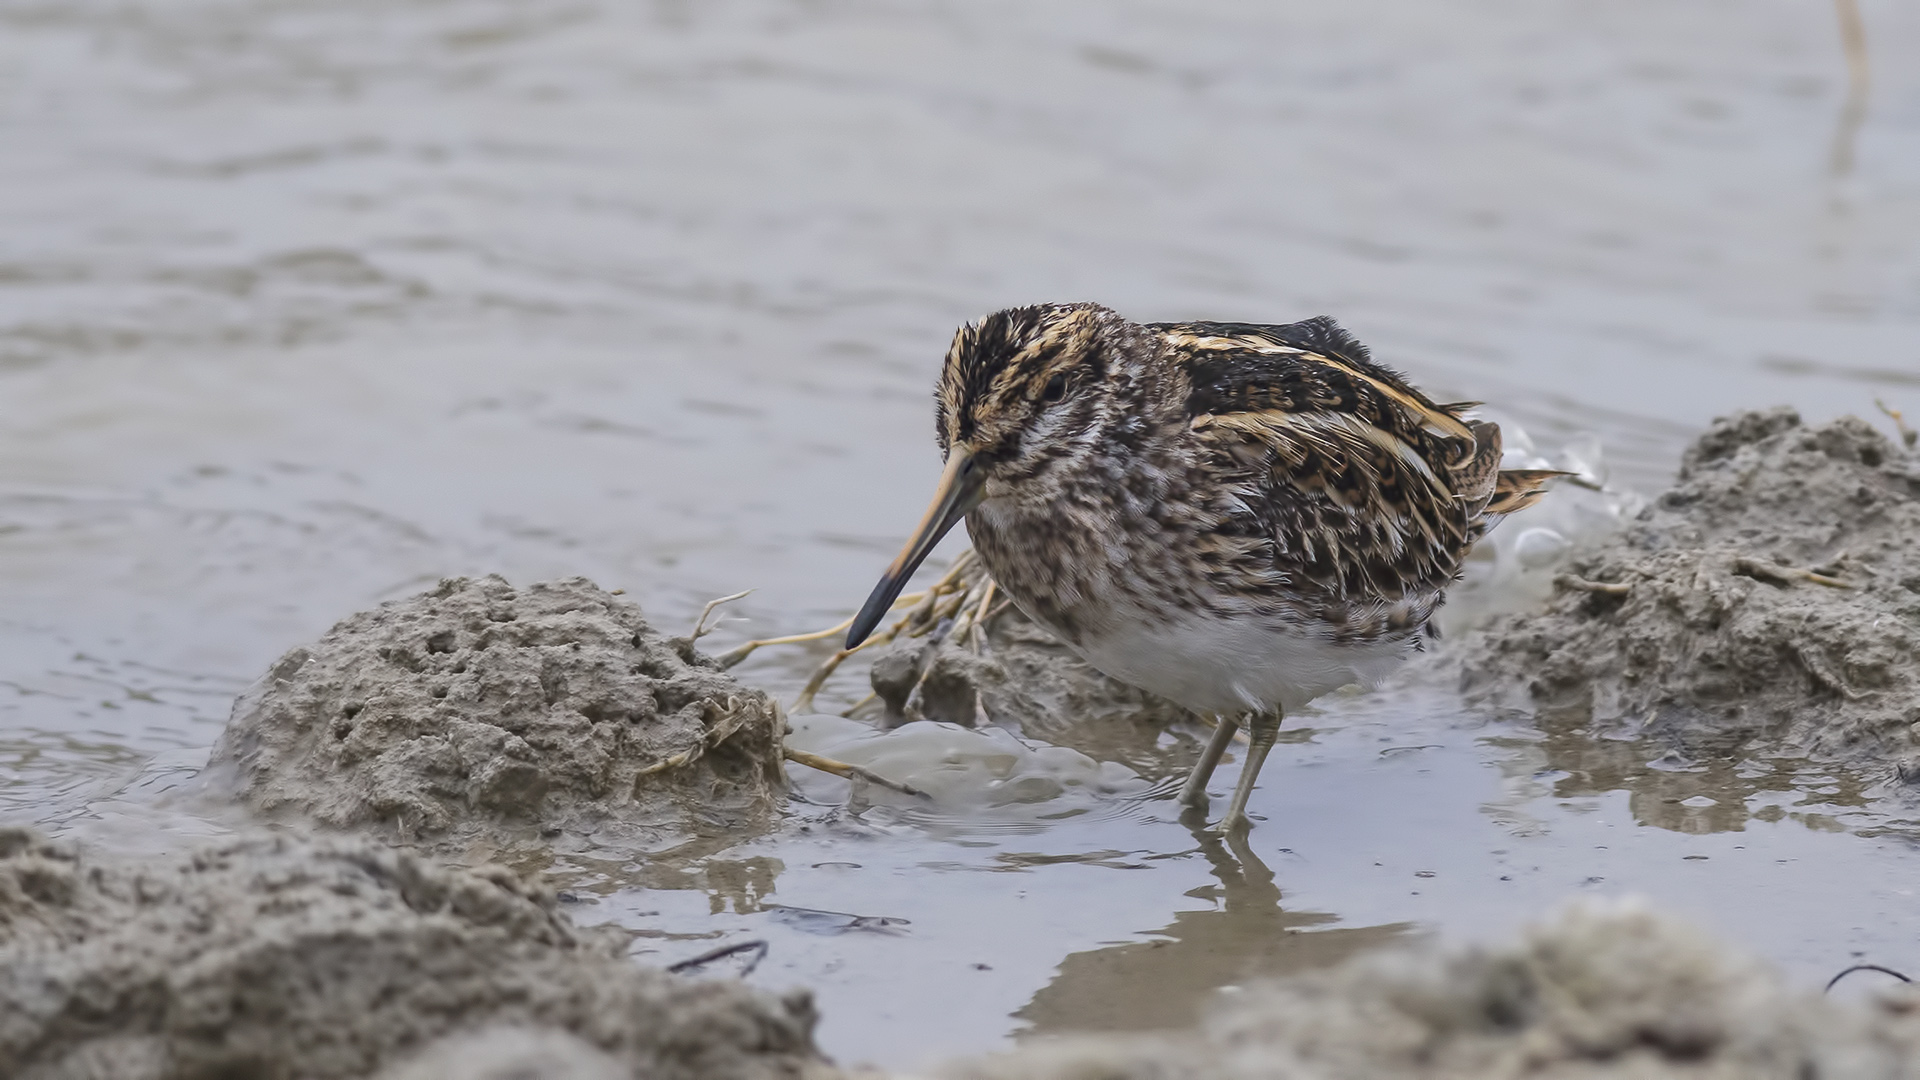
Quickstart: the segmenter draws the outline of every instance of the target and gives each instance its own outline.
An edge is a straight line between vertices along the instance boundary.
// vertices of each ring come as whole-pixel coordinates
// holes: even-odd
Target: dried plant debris
[[[1677,485],[1638,515],[1623,532],[1591,544],[1570,559],[1546,612],[1501,617],[1441,659],[1459,668],[1463,688],[1474,697],[1579,720],[1592,730],[1659,736],[1691,756],[1721,753],[1759,737],[1767,750],[1889,766],[1905,779],[1920,780],[1920,457],[1856,417],[1810,428],[1789,408],[1719,419],[1685,454]]]
[[[1920,992],[1896,987],[1865,1003],[1845,1004],[1788,986],[1777,971],[1641,908],[1575,907],[1512,945],[1448,950],[1431,946],[1369,953],[1339,967],[1246,988],[1223,1002],[1197,1031],[1175,1035],[1087,1036],[1049,1040],[998,1056],[950,1066],[939,1074],[950,1080],[1466,1080],[1784,1080],[1826,1076],[1886,1080],[1914,1077],[1920,1056]]]
[[[771,824],[780,805],[782,716],[766,694],[742,686],[684,637],[668,637],[651,628],[638,607],[579,578],[516,588],[497,577],[446,580],[429,592],[344,619],[316,644],[287,653],[239,702],[212,756],[212,776],[224,776],[243,801],[270,819],[309,821],[333,828],[370,830],[388,840],[470,857],[618,844],[625,849],[658,847],[698,831],[737,831]]]
[[[1043,738],[1051,727],[1066,722],[1101,725],[1120,719],[1161,724],[1191,719],[1188,710],[1102,674],[1015,608],[1007,608],[977,633],[934,633],[896,643],[872,665],[871,684],[890,724],[923,718],[976,726],[995,721]]]
[[[310,843],[279,836],[251,836],[165,863],[101,863],[21,830],[0,830],[0,1071],[12,1080],[204,1080],[215,1077],[361,1078],[388,1067],[392,1076],[637,1076],[702,1080],[772,1080],[835,1075],[813,1046],[814,1009],[804,991],[776,997],[728,980],[690,979],[640,967],[625,957],[625,934],[575,927],[544,893],[500,865],[461,871],[355,837]],[[486,1070],[516,1055],[544,1069],[497,1074]],[[521,1035],[472,1036],[489,1027]]]
[[[812,711],[816,695],[848,656],[865,650],[877,653],[869,674],[873,691],[852,712],[873,711],[886,727],[924,719],[975,727],[992,721],[1045,739],[1063,725],[1108,726],[1120,719],[1154,726],[1193,718],[1187,710],[1101,674],[1001,595],[975,554],[967,549],[956,559],[944,576],[926,591],[901,597],[895,606],[900,615],[856,649],[836,652],[817,669],[794,706],[795,713]],[[796,643],[844,632],[845,624],[818,633],[750,643],[720,657],[723,663],[736,662],[763,645]]]

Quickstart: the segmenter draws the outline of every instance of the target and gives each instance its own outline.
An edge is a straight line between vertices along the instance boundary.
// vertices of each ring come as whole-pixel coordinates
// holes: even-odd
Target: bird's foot
[[[1207,826],[1207,832],[1222,836],[1243,836],[1252,828],[1253,823],[1250,817],[1243,811],[1236,812],[1231,810],[1218,821]]]

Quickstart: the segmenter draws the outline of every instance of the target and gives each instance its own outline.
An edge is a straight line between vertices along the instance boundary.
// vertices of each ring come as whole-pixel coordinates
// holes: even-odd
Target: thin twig
[[[672,769],[681,768],[691,764],[738,732],[745,724],[750,712],[740,697],[729,696],[719,705],[719,716],[692,747],[668,756],[636,772],[635,777],[654,775]],[[774,706],[776,721],[778,717],[776,702]]]
[[[1920,433],[1911,427],[1905,422],[1903,412],[1889,407],[1882,399],[1876,398],[1875,403],[1881,412],[1889,417],[1893,422],[1905,447],[1912,451],[1920,440]]]
[[[714,609],[724,604],[744,598],[755,590],[749,589],[731,595],[718,598],[708,602],[703,609],[694,627],[689,640],[696,641],[712,631],[716,627],[708,627],[707,619]]]
[[[731,668],[761,647],[777,645],[798,644],[829,638],[846,630],[852,623],[852,617],[824,630],[767,639],[757,639],[746,642],[715,658],[723,668]]]
[[[1829,992],[1845,977],[1850,974],[1861,971],[1872,971],[1890,975],[1905,983],[1912,983],[1913,979],[1899,971],[1882,965],[1870,963],[1863,963],[1850,966],[1837,973],[1826,985],[1823,992]]]
[[[921,637],[936,630],[945,620],[955,619],[949,633],[977,635],[983,625],[1006,609],[1007,601],[990,607],[997,588],[983,573],[969,581],[978,571],[978,555],[971,549],[963,550],[935,583],[924,591],[898,596],[889,609],[902,614],[889,626],[879,630],[855,649],[839,649],[824,659],[810,676],[791,707],[792,712],[812,711],[815,697],[827,681],[852,653],[893,642],[901,637]],[[762,647],[806,643],[828,639],[845,631],[853,622],[851,618],[819,631],[744,642],[716,658],[723,669],[731,668]],[[695,637],[711,632],[705,620],[716,606],[747,594],[719,599],[708,605],[695,627]]]
[[[853,617],[823,630],[774,638],[749,641],[715,658],[723,669],[731,668],[761,647],[803,643],[826,639],[845,631],[852,625]],[[922,602],[925,592],[904,595],[896,599],[890,610]]]
[[[989,577],[984,586],[979,604],[973,609],[974,613],[969,644],[975,653],[980,652],[985,633],[991,606],[997,590],[997,583]]]
[[[1830,169],[1835,176],[1844,177],[1852,173],[1855,156],[1855,143],[1866,114],[1871,78],[1865,26],[1856,0],[1835,0],[1841,39],[1848,69],[1848,88],[1833,140]]]
[[[761,938],[710,949],[703,953],[667,966],[665,970],[671,973],[680,974],[702,967],[708,963],[747,951],[755,951],[755,955],[746,962],[738,974],[738,978],[745,978],[765,959],[771,949],[769,943]]]
[[[1864,97],[1871,85],[1870,60],[1864,22],[1856,0],[1836,0],[1836,5],[1842,43],[1848,68],[1850,92]]]
[[[858,778],[899,793],[924,799],[932,798],[928,793],[904,783],[888,779],[860,766],[815,754],[788,746],[784,748],[784,754],[787,759],[799,764],[848,779]]]
[[[1764,560],[1740,555],[1733,560],[1733,569],[1735,573],[1781,584],[1790,584],[1797,581],[1804,581],[1832,588],[1851,589],[1855,586],[1845,581],[1804,568],[1783,566]]]
[[[1193,713],[1194,718],[1204,726],[1210,729],[1217,729],[1222,720],[1219,716],[1205,713]],[[1245,727],[1237,727],[1232,739],[1236,743],[1250,745],[1250,735]]]
[[[814,699],[827,680],[847,658],[858,652],[883,644],[890,643],[895,637],[898,631],[886,631],[874,635],[852,649],[840,649],[826,659],[813,673],[796,698],[790,709],[793,713],[813,712]]]
[[[957,611],[964,598],[965,591],[958,584],[978,559],[969,548],[957,558],[940,580],[921,594],[921,599],[891,626],[877,632],[855,648],[837,650],[815,670],[796,698],[791,710],[796,713],[812,711],[815,696],[841,664],[854,653],[894,641],[903,634],[910,637],[922,636]],[[948,600],[956,591],[963,595]]]
[[[1553,579],[1553,583],[1559,587],[1571,590],[1603,595],[1624,597],[1630,594],[1633,587],[1631,583],[1614,583],[1593,581],[1571,574],[1560,574]]]

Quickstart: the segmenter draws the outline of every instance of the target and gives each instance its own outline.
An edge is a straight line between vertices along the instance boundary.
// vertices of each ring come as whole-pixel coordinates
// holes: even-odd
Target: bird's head
[[[936,393],[936,433],[945,459],[964,456],[982,479],[985,497],[999,497],[1081,451],[1099,425],[1112,344],[1127,325],[1114,311],[1094,304],[1056,304],[1007,309],[960,328],[947,353]]]
[[[849,648],[864,640],[892,605],[906,581],[942,537],[983,500],[1044,492],[1049,475],[1092,454],[1117,410],[1111,371],[1133,327],[1116,313],[1097,304],[1051,304],[1002,310],[959,329],[948,351],[936,393],[937,436],[947,465],[928,511],[855,620],[848,635]]]

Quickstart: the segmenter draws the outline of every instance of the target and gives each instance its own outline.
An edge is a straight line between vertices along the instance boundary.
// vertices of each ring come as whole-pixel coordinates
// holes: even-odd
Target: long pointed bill
[[[981,501],[984,475],[964,449],[953,447],[931,505],[909,541],[883,575],[849,629],[845,647],[852,649],[865,641],[889,610],[913,573],[946,533]]]

